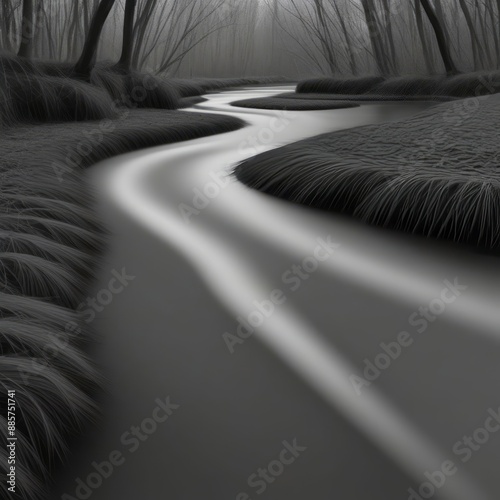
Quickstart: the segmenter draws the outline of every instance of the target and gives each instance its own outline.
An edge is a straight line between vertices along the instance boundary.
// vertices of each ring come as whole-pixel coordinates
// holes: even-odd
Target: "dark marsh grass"
[[[48,61],[31,61],[0,52],[0,126],[4,127],[26,122],[53,122],[99,120],[116,117],[120,108],[134,108],[175,110],[186,105],[181,103],[181,98],[198,97],[208,92],[247,85],[270,84],[280,82],[281,78],[275,77],[215,79],[201,78],[192,80],[174,79],[133,71],[124,72],[111,63],[101,62],[95,66],[90,76],[90,81],[86,82],[75,78],[71,64]]]
[[[174,111],[177,107],[203,101],[201,94],[228,86],[252,84],[249,80],[209,80],[184,82],[133,72],[122,73],[110,64],[98,63],[88,82],[73,78],[71,64],[30,61],[1,53],[0,58],[0,334],[0,370],[5,388],[16,390],[17,407],[22,409],[17,419],[18,457],[17,485],[20,498],[44,498],[48,472],[66,454],[69,437],[79,434],[82,427],[98,412],[93,400],[99,385],[99,376],[86,354],[93,337],[92,330],[77,311],[90,289],[107,237],[94,212],[92,196],[88,193],[81,170],[106,158],[144,148],[232,131],[245,126],[243,121],[230,117]],[[0,439],[0,473],[5,478],[7,471],[7,450],[4,433]],[[6,481],[1,481],[0,492],[3,499],[9,497]],[[1,391],[0,406],[6,407],[6,391]],[[0,421],[6,428],[6,420],[2,414]],[[187,101],[180,96],[190,96]]]
[[[435,98],[449,97],[454,98],[462,98],[493,94],[500,91],[500,72],[496,71],[483,72],[461,74],[448,77],[439,75],[435,76],[403,76],[387,78],[365,77],[348,79],[320,78],[302,81],[297,86],[296,93],[303,94],[310,93],[364,95],[377,96],[406,97],[412,100],[416,97]]]
[[[186,97],[179,99],[179,105],[178,109],[185,109],[208,101],[208,99],[204,97],[200,96],[194,96],[190,97]]]
[[[188,79],[174,78],[169,80],[182,98],[198,96],[211,92],[240,87],[244,86],[265,85],[269,85],[280,84],[286,82],[285,78],[276,76],[274,77],[255,77],[233,78],[200,78]]]
[[[156,77],[152,75],[132,71],[125,73],[116,70],[113,66],[104,64],[98,64],[91,74],[91,84],[103,89],[110,95],[114,102],[126,107],[141,108],[166,109],[169,110],[177,109],[180,96],[176,86],[168,80]]]
[[[26,122],[52,122],[98,120],[117,117],[117,113],[110,96],[100,89],[84,83],[65,78],[44,76],[22,75],[0,75],[0,85],[2,89],[0,93],[0,123],[5,126]]]
[[[286,110],[295,111],[318,110],[324,110],[350,108],[359,106],[358,104],[351,102],[323,99],[306,99],[275,97],[268,97],[264,98],[256,98],[236,101],[231,103],[231,106],[247,108],[271,110]]]
[[[235,168],[235,176],[247,186],[286,200],[321,209],[348,214],[367,223],[404,232],[463,243],[497,255],[500,251],[500,171],[498,161],[500,150],[497,131],[500,124],[500,96],[496,95],[480,99],[462,100],[438,105],[409,119],[395,123],[367,126],[323,135],[264,153],[243,162]]]
[[[365,77],[344,79],[324,78],[311,79],[299,82],[296,89],[297,93],[319,93],[342,94],[360,94],[368,92],[376,86],[385,81],[385,78],[381,76],[369,76]]]
[[[2,278],[0,292],[0,370],[5,388],[16,390],[17,405],[23,411],[17,414],[18,468],[17,482],[20,498],[44,498],[47,475],[51,468],[65,456],[69,437],[79,434],[82,428],[97,412],[94,399],[99,383],[99,375],[86,354],[95,334],[76,309],[88,294],[107,237],[94,212],[93,201],[82,175],[84,168],[100,160],[138,149],[235,130],[245,125],[242,121],[229,117],[173,111],[122,109],[114,120],[34,124],[16,120],[17,126],[4,127],[0,140],[0,268]],[[3,436],[0,440],[0,474],[6,477],[7,451]],[[6,481],[1,481],[0,497],[9,498]],[[6,406],[6,391],[1,391],[0,406]],[[3,414],[0,420],[6,426]]]
[[[401,95],[394,95],[388,94],[384,95],[378,94],[345,94],[313,93],[305,93],[288,92],[276,95],[275,98],[306,100],[304,99],[319,100],[350,101],[361,102],[401,102],[405,101],[412,102],[419,102],[432,100],[438,102],[445,102],[457,99],[459,97],[439,96],[423,96],[415,95],[411,96]]]
[[[85,423],[97,411],[92,399],[99,383],[99,377],[82,348],[92,337],[92,333],[75,310],[94,277],[97,256],[102,248],[104,234],[96,221],[80,177],[76,172],[61,183],[54,176],[54,171],[40,159],[40,148],[26,142],[21,152],[3,136],[0,140],[0,179],[2,187],[0,194],[0,263],[1,267],[0,312],[0,370],[5,389],[15,389],[17,409],[18,465],[17,487],[20,498],[42,498],[47,469],[64,455],[68,436],[79,432]],[[5,478],[7,463],[6,447],[2,446],[0,452],[0,469]],[[1,391],[0,406],[6,405],[6,391]],[[8,498],[4,480],[0,489]],[[22,161],[22,171],[17,169]],[[52,189],[44,189],[49,183]]]

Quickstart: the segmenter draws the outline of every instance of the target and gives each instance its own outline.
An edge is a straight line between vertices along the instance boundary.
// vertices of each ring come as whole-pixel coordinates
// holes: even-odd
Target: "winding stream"
[[[426,103],[375,103],[344,110],[296,112],[253,110],[231,107],[230,101],[284,92],[291,88],[247,89],[208,95],[209,100],[191,110],[240,116],[249,126],[239,131],[130,154],[101,163],[89,171],[99,196],[101,212],[113,235],[95,294],[107,288],[114,269],[135,277],[98,312],[94,325],[102,338],[96,354],[104,367],[109,388],[99,429],[90,433],[64,472],[56,493],[75,495],[77,477],[83,480],[116,449],[124,460],[92,493],[90,499],[248,499],[405,499],[426,480],[424,473],[440,470],[444,461],[451,459],[460,465],[438,490],[436,497],[453,500],[491,500],[499,489],[500,432],[465,465],[453,451],[453,444],[485,422],[488,409],[500,407],[499,268],[497,260],[438,244],[367,227],[338,215],[307,210],[247,189],[228,175],[231,166],[249,155],[328,131],[405,118],[430,105]],[[356,391],[353,375],[362,376],[366,360],[373,361],[405,330],[412,339],[376,377]],[[444,288],[456,281],[467,288],[434,320],[415,324],[408,319],[441,295]],[[279,473],[260,483],[251,476],[279,457],[284,443],[295,439],[305,450]],[[180,405],[164,423],[133,441],[128,432],[152,416],[157,397]]]

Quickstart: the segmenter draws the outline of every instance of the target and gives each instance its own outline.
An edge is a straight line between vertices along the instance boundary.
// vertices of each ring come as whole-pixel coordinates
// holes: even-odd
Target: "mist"
[[[393,75],[416,74],[438,74],[444,69],[431,25],[418,1],[396,0],[375,0],[371,2],[352,0],[193,0],[164,1],[138,0],[137,18],[134,24],[135,41],[132,60],[135,69],[169,76],[190,77],[230,77],[235,76],[278,75],[294,78],[316,75],[347,76],[384,73]],[[15,50],[28,29],[33,58],[73,63],[81,52],[92,15],[99,3],[95,0],[48,0],[37,2],[32,26],[21,26],[22,1],[3,0],[0,5],[0,47],[7,51]],[[498,68],[500,49],[500,29],[498,5],[494,0],[470,1],[434,0],[434,7],[441,23],[450,52],[463,72]],[[116,1],[105,25],[98,54],[99,60],[114,60],[120,55],[125,0]]]

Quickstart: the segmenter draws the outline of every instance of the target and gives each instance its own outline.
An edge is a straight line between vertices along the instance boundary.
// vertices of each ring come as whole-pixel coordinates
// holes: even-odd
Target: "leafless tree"
[[[476,28],[474,21],[466,3],[465,0],[458,0],[469,30],[471,39],[472,49],[474,55],[474,59],[479,62],[482,68],[485,68],[487,65],[485,61],[485,50],[480,41]],[[477,62],[475,66],[478,66]]]
[[[429,0],[420,0],[422,6],[433,28],[440,52],[447,74],[457,74],[458,70],[454,62],[450,52],[449,46],[445,32],[441,23]]]
[[[379,73],[389,75],[419,71],[435,74],[444,61],[447,73],[457,72],[457,62],[464,71],[499,68],[500,64],[500,0],[264,0],[98,0],[0,0],[0,49],[26,57],[76,63],[79,70],[91,71],[96,58],[117,61],[116,68],[144,70],[184,76],[201,75],[223,76],[280,73],[305,76],[309,74],[354,75],[371,73],[376,69]]]
[[[100,4],[95,12],[91,22],[82,53],[78,61],[74,67],[74,73],[81,78],[88,79],[92,70],[96,58],[99,39],[105,23],[116,0],[101,0]]]
[[[0,5],[0,18],[2,37],[1,35],[2,46],[5,50],[12,51],[13,44],[13,40],[15,40],[17,36],[16,32],[17,26],[15,16],[17,8],[21,5],[21,0],[1,0]]]
[[[217,12],[224,6],[225,0],[180,0],[158,3],[153,0],[141,0],[139,13],[134,29],[136,42],[134,46],[132,58],[132,65],[138,69],[153,67],[157,73],[166,73],[177,67],[194,48],[216,32],[228,26],[227,19],[221,19]]]
[[[23,0],[22,8],[21,31],[21,39],[18,56],[28,58],[30,58],[32,54],[33,34],[33,30],[35,29],[34,16],[34,0]]]
[[[420,0],[414,0],[414,5],[415,17],[420,40],[422,46],[423,54],[427,70],[431,75],[435,71],[431,49],[428,43],[426,31],[425,32],[424,20],[422,14],[422,8]]]
[[[134,22],[137,0],[126,0],[125,8],[123,34],[122,51],[117,67],[122,70],[129,71],[131,66],[133,48],[134,46]]]
[[[332,9],[333,1],[329,0],[284,0],[271,4],[273,9],[272,14],[283,32],[297,44],[316,68],[321,71],[325,70],[331,74],[339,72],[339,63],[340,45],[336,39],[336,25]],[[278,4],[281,10],[276,9]]]
[[[361,0],[361,1],[365,16],[374,57],[376,61],[379,71],[383,75],[389,75],[391,71],[387,53],[382,42],[382,27],[378,13],[375,4],[373,0]]]

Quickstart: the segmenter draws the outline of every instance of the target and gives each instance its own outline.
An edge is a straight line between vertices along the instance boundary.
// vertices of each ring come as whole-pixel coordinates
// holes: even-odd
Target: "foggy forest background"
[[[133,69],[180,77],[215,77],[280,75],[297,78],[315,75],[416,74],[435,74],[445,72],[432,27],[419,0],[139,0],[134,25]],[[24,39],[23,55],[38,59],[66,62],[77,61],[99,0],[0,0],[0,50],[18,53]],[[462,71],[498,69],[500,57],[500,0],[430,0],[444,30],[444,36],[450,52]],[[104,28],[98,54],[99,60],[115,61],[120,57],[125,0],[117,0]],[[33,22],[22,23],[24,9],[31,9]]]

